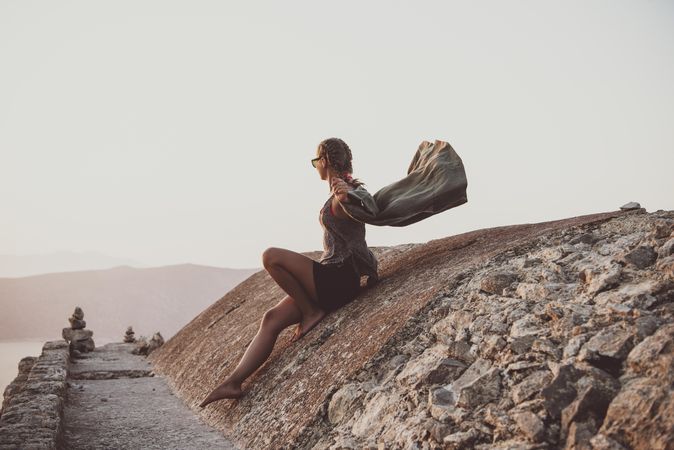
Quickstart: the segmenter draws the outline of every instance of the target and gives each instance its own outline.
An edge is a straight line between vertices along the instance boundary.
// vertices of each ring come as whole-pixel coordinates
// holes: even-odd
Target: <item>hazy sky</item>
[[[362,179],[371,193],[403,176],[421,140],[447,140],[461,156],[468,176],[468,203],[404,228],[367,226],[367,244],[374,246],[426,241],[481,228],[551,220],[618,209],[624,202],[637,201],[649,211],[674,208],[674,4],[670,1],[337,1],[120,1],[3,1],[0,9],[0,254],[22,255],[60,251],[94,251],[155,265],[189,262],[235,268],[261,266],[261,252],[270,245],[302,251],[323,249],[318,211],[331,192],[309,163],[321,139],[334,136],[344,139],[353,151],[354,176]]]

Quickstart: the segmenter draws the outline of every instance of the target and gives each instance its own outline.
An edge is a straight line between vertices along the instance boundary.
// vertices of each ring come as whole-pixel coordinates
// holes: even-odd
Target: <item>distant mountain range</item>
[[[224,294],[261,268],[241,269],[230,269],[191,264],[181,264],[150,268],[135,268],[125,265],[107,269],[52,273],[14,278],[0,278],[0,340],[41,339],[61,339],[61,329],[69,326],[68,319],[77,305],[84,311],[87,328],[94,331],[94,342],[97,337],[122,339],[127,326],[132,325],[137,337],[141,335],[149,336],[159,330],[164,338],[168,339],[195,316],[211,304],[222,298]]]
[[[95,251],[81,252],[59,251],[45,254],[21,255],[0,255],[0,277],[21,277],[48,273],[105,269],[125,265],[142,268],[150,266],[134,259],[114,257]]]

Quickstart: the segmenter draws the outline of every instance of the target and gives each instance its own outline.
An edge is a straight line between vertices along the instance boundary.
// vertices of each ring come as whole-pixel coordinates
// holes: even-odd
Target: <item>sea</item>
[[[7,385],[9,385],[18,374],[18,363],[23,357],[30,356],[40,356],[44,342],[51,340],[57,340],[54,338],[44,339],[20,340],[12,341],[8,340],[4,341],[0,341],[0,404],[2,401],[2,395]],[[97,347],[113,341],[119,341],[119,339],[105,338],[96,338],[94,340]]]

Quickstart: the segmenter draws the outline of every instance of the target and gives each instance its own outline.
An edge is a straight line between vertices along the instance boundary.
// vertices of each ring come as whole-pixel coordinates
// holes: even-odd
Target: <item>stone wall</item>
[[[19,374],[5,390],[0,419],[0,449],[60,449],[63,445],[63,415],[66,392],[66,382],[69,360],[69,350],[67,341],[60,340],[45,342],[40,357],[26,357],[19,362]]]

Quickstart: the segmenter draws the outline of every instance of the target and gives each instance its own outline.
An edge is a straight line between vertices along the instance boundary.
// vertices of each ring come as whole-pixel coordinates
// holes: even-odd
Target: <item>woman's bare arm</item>
[[[342,203],[349,203],[347,191],[353,190],[353,187],[349,185],[341,179],[337,178],[333,180],[332,187],[334,195],[332,199],[331,206],[331,211],[333,211],[335,216],[342,219],[353,219],[346,212],[342,206]]]

